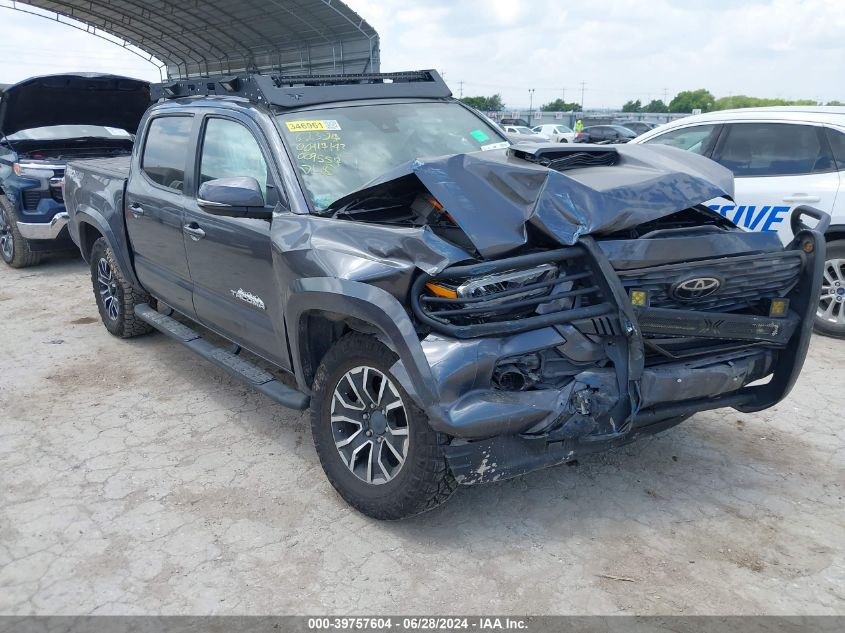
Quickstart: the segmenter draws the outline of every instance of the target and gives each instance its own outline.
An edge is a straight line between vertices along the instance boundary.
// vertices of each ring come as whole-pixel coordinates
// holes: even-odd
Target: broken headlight
[[[449,284],[438,281],[425,283],[426,289],[440,301],[446,300],[455,307],[440,314],[472,320],[483,319],[495,314],[513,316],[517,313],[533,313],[542,298],[551,294],[558,281],[559,268],[553,264],[543,264],[530,269],[511,271],[471,278]]]
[[[558,271],[557,265],[546,264],[529,270],[516,271],[496,274],[468,280],[457,287],[456,292],[457,296],[463,298],[473,298],[490,297],[486,304],[491,305],[499,303],[544,296],[550,293],[553,285],[541,283],[556,279]],[[512,292],[523,288],[523,292]],[[536,284],[542,284],[539,288]]]

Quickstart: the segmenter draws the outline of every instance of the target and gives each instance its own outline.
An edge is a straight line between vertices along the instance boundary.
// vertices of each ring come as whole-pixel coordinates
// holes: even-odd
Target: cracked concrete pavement
[[[123,341],[110,336],[99,322],[85,265],[77,259],[53,259],[33,269],[0,271],[0,614],[386,614],[390,613],[543,614],[845,614],[844,516],[845,442],[843,371],[845,341],[815,337],[804,373],[789,399],[770,411],[748,415],[728,409],[700,414],[675,429],[616,451],[497,484],[460,489],[446,506],[401,523],[378,523],[348,508],[327,483],[313,449],[306,415],[285,410],[159,334]]]

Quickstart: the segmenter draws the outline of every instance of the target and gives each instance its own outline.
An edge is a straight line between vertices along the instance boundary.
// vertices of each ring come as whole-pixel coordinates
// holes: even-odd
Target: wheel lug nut
[[[368,437],[372,437],[373,433],[371,430],[367,430],[366,432],[366,436]]]

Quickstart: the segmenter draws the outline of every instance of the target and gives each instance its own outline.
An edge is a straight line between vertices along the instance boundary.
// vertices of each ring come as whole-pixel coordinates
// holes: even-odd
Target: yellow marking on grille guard
[[[630,290],[630,298],[632,305],[640,307],[648,307],[648,295],[647,291],[643,290]]]
[[[782,317],[787,314],[789,303],[789,299],[772,299],[770,304],[769,317],[771,318],[778,317]]]
[[[435,296],[447,298],[457,298],[457,294],[455,290],[436,284],[429,282],[425,284],[426,288],[430,290]]]

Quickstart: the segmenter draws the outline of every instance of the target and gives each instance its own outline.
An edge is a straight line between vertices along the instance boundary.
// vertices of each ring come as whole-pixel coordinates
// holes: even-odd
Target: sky
[[[582,2],[551,0],[345,0],[380,33],[382,71],[433,68],[441,71],[456,95],[474,96],[500,93],[509,108],[537,106],[557,98],[580,103],[584,81],[584,105],[588,108],[618,107],[630,99],[672,98],[680,90],[707,88],[717,97],[739,94],[794,99],[845,100],[845,2],[839,0],[590,0]],[[11,0],[0,0],[0,83],[11,83],[35,74],[82,70],[114,72],[151,80],[159,78],[156,67],[114,44],[66,26],[4,8]]]

